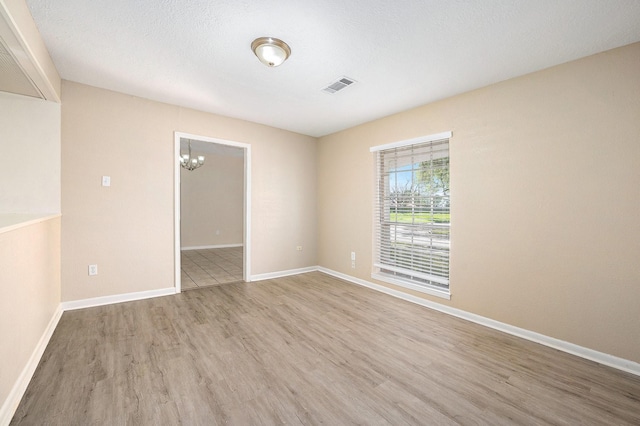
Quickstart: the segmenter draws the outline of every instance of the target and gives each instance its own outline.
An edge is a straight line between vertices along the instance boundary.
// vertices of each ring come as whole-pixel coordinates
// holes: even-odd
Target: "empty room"
[[[640,2],[631,0],[322,1],[167,1],[0,0],[0,327],[0,425],[450,425],[640,425]]]

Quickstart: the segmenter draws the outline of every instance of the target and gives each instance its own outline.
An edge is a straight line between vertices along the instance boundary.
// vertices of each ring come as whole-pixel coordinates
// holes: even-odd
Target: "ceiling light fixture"
[[[204,164],[205,157],[201,155],[192,158],[191,145],[191,139],[188,142],[188,154],[181,154],[180,161],[182,167],[190,171],[192,171],[200,167]]]
[[[254,40],[251,45],[251,48],[261,62],[270,67],[276,67],[282,64],[291,54],[291,49],[285,42],[276,38],[268,37],[261,37]]]

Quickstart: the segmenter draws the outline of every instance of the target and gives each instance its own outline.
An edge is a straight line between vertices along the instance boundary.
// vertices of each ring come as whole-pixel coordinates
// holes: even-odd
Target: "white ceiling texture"
[[[31,12],[62,78],[159,101],[238,118],[314,136],[321,136],[450,96],[640,40],[640,0],[227,0],[26,0]],[[292,55],[281,67],[269,68],[259,62],[250,49],[251,41],[262,36],[278,37],[291,45]],[[332,95],[322,89],[344,75],[358,82]]]

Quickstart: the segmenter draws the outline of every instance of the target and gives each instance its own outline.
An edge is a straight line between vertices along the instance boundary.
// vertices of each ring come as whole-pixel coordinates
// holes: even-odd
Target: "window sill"
[[[371,277],[374,279],[392,284],[416,291],[427,294],[433,296],[438,297],[449,300],[451,299],[451,295],[449,290],[440,288],[434,286],[422,285],[418,285],[411,282],[407,280],[403,280],[398,278],[391,277],[387,275],[379,273],[372,273]]]

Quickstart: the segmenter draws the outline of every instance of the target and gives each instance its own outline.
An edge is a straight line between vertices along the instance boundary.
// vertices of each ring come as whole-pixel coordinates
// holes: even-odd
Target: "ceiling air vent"
[[[52,101],[60,102],[59,96],[49,77],[45,73],[40,61],[49,59],[47,54],[40,55],[38,59],[34,56],[12,17],[8,12],[4,1],[0,0],[0,92],[8,92]]]
[[[355,80],[345,77],[343,77],[338,80],[332,83],[326,87],[322,89],[325,92],[332,94],[337,92],[345,88],[354,83],[355,83]]]
[[[5,46],[1,38],[0,41],[0,91],[29,96],[39,98],[43,98],[43,96],[9,51]]]

